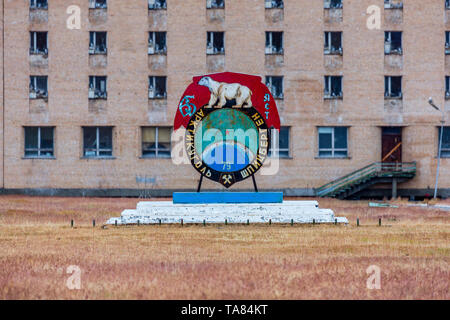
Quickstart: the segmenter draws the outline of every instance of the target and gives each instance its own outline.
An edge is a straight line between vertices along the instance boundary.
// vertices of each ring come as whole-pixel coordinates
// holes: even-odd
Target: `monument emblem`
[[[254,175],[262,166],[267,157],[271,140],[270,129],[280,129],[280,122],[276,104],[269,90],[261,81],[261,77],[227,72],[192,78],[193,82],[186,90],[181,99],[175,119],[174,131],[182,126],[186,127],[185,144],[186,150],[193,167],[201,174],[201,179],[205,177],[217,182],[228,188],[240,181],[252,177],[256,189]]]
[[[254,175],[263,165],[268,155],[271,142],[271,133],[280,129],[280,119],[274,99],[268,89],[257,76],[226,72],[211,75],[195,77],[182,96],[177,109],[174,124],[174,131],[185,127],[184,144],[191,164],[200,175],[197,192],[173,192],[172,201],[141,201],[134,210],[124,210],[119,218],[111,218],[106,223],[110,225],[136,224],[189,223],[197,224],[216,223],[291,223],[349,223],[345,217],[335,217],[332,210],[319,208],[317,201],[283,201],[283,192],[277,191],[258,192]],[[255,192],[200,192],[203,177],[216,181],[226,188],[251,177],[255,188]]]

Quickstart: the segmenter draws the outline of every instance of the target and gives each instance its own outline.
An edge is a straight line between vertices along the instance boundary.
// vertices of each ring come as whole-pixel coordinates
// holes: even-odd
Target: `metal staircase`
[[[331,182],[315,190],[316,195],[320,197],[333,197],[341,199],[344,199],[361,191],[375,184],[382,183],[392,183],[394,179],[397,184],[413,178],[416,173],[416,162],[400,163],[394,163],[376,162]]]

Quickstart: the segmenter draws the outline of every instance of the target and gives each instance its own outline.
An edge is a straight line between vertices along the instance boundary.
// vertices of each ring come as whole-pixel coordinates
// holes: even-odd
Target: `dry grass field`
[[[107,218],[119,215],[123,209],[136,207],[137,199],[57,198],[42,197],[0,196],[0,299],[450,299],[450,211],[407,206],[407,201],[396,201],[400,208],[369,208],[367,201],[346,201],[319,199],[320,207],[334,209],[337,216],[346,216],[350,222],[349,226],[319,225],[213,225],[131,226],[100,228]],[[65,272],[69,265],[77,265],[81,270],[81,290],[69,290],[65,284],[70,275]],[[369,290],[366,286],[368,275],[365,270],[371,265],[377,265],[381,271],[381,289]],[[356,227],[356,217],[360,217],[361,227]],[[76,222],[74,228],[69,227],[71,218]],[[382,227],[378,226],[378,217],[382,217]],[[97,227],[92,227],[92,219],[97,221]]]

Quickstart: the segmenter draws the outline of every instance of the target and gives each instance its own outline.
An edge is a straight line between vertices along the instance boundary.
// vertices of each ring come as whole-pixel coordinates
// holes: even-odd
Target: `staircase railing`
[[[416,170],[416,162],[394,163],[379,162],[375,162],[365,167],[355,171],[331,182],[326,184],[321,187],[316,189],[316,195],[321,196],[325,196],[333,193],[345,187],[353,185],[361,181],[377,176],[394,176],[408,175],[415,174]]]

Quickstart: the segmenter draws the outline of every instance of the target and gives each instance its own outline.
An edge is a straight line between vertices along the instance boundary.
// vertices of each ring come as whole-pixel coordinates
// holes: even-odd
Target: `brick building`
[[[194,190],[199,178],[190,164],[174,165],[170,158],[170,136],[173,119],[181,95],[193,76],[228,71],[261,75],[276,98],[282,125],[280,148],[280,170],[276,176],[256,176],[260,189],[282,189],[289,195],[314,195],[314,189],[375,162],[416,163],[415,176],[397,180],[399,196],[421,196],[433,193],[436,172],[441,114],[428,104],[428,96],[448,115],[450,107],[450,1],[390,0],[139,0],[1,0],[1,94],[0,185],[4,193],[19,192],[39,194],[106,195],[170,195],[173,190]],[[439,188],[439,195],[450,195],[450,125],[444,129]],[[391,181],[380,181],[369,188],[365,187],[355,196],[391,194]],[[368,19],[379,10],[381,21],[379,28],[368,27]],[[223,189],[219,184],[204,180],[203,189]],[[252,189],[251,178],[232,189]],[[80,25],[76,25],[78,12]]]

